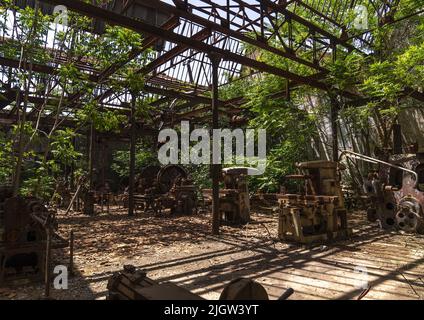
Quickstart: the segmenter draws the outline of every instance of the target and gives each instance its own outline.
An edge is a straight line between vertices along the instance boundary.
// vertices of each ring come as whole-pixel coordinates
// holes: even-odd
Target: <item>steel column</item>
[[[131,117],[130,121],[131,125],[130,130],[130,164],[129,187],[129,195],[128,216],[134,216],[135,212],[134,194],[135,188],[135,168],[136,146],[136,127],[135,129],[136,124],[135,120],[136,104],[136,96],[132,93],[131,108]]]
[[[332,149],[333,161],[338,163],[339,159],[339,147],[338,142],[339,144],[338,133],[338,123],[337,123],[339,112],[339,103],[336,97],[331,97],[331,106],[330,115],[331,121],[332,143]]]
[[[212,162],[211,166],[212,188],[212,235],[219,235],[220,231],[220,221],[219,198],[219,186],[221,166]],[[221,61],[221,56],[213,53],[209,54],[212,65],[212,117],[213,129],[219,129],[219,95],[218,91],[219,85],[218,73],[219,65]],[[214,140],[213,144],[217,142]]]

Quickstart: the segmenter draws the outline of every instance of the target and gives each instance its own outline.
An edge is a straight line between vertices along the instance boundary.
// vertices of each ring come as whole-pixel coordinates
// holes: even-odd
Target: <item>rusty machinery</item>
[[[68,247],[68,241],[62,238],[56,233],[57,227],[57,221],[54,212],[50,210],[37,199],[33,198],[13,197],[13,188],[9,186],[0,186],[0,285],[8,283],[15,283],[23,279],[36,280],[45,277],[46,283],[50,284],[49,273],[45,270],[50,270],[49,265],[51,257],[51,250]]]
[[[341,155],[341,159],[345,157],[374,164],[377,168],[366,177],[364,184],[364,191],[368,199],[367,204],[367,216],[369,221],[374,222],[378,221],[383,229],[394,230],[401,230],[410,233],[419,233],[424,234],[424,153],[404,154],[390,155],[388,161],[384,161],[350,151],[344,151]]]
[[[96,214],[95,207],[96,198],[95,195],[95,191],[91,190],[90,189],[88,184],[87,177],[83,176],[78,178],[77,184],[77,188],[75,193],[70,192],[71,199],[66,210],[67,215],[72,209],[75,211],[80,211],[82,208],[82,213],[86,215],[92,216]]]
[[[111,204],[116,203],[115,198],[110,189],[109,183],[106,182],[96,190],[90,190],[86,177],[80,177],[78,180],[78,185],[75,193],[70,192],[68,188],[61,187],[58,191],[62,199],[62,206],[66,203],[66,214],[72,209],[79,212],[82,208],[82,213],[86,215],[93,216],[97,214],[96,205],[100,206],[100,213],[103,213],[105,208],[107,213],[110,213],[110,208]],[[127,194],[124,194],[122,200],[127,199]]]
[[[154,194],[158,192],[156,192],[157,176],[162,167],[159,166],[151,165],[142,169],[141,173],[135,177],[135,197],[138,205],[147,210],[149,208],[144,208],[143,205],[152,206],[151,202],[147,200],[150,198],[155,199]],[[128,187],[122,196],[121,200],[124,208],[128,208],[129,196]]]
[[[300,174],[288,176],[285,178],[299,180],[304,182],[304,190],[303,194],[285,194],[279,195],[279,204],[280,208],[279,219],[279,238],[285,241],[293,241],[301,243],[309,243],[349,237],[351,231],[348,227],[347,218],[347,212],[344,206],[344,202],[340,184],[340,170],[344,169],[339,163],[327,161],[314,161],[296,164]]]
[[[154,166],[149,166],[142,171],[137,180],[135,197],[136,206],[146,212],[150,207],[156,212],[160,212],[164,209],[170,209],[171,214],[175,214],[180,215],[185,214],[190,215],[197,212],[197,190],[189,176],[188,172],[181,166],[177,165],[170,165],[162,167]]]
[[[108,300],[204,300],[203,298],[173,283],[160,283],[149,278],[146,272],[128,264],[123,270],[112,275],[108,282],[107,288],[109,289]],[[258,283],[252,280],[243,278],[239,278],[226,285],[220,296],[220,300],[269,300],[269,297],[264,287]],[[294,293],[293,289],[289,288],[281,296],[278,300],[286,300]]]
[[[235,167],[233,168],[226,168],[222,170],[222,180],[224,184],[224,188],[220,189],[219,198],[219,203],[220,217],[221,221],[224,221],[236,224],[247,224],[250,220],[250,203],[248,183],[247,179],[249,174],[249,170],[256,170],[256,169],[244,167]],[[203,197],[206,199],[206,203],[212,203],[212,189],[203,189]]]

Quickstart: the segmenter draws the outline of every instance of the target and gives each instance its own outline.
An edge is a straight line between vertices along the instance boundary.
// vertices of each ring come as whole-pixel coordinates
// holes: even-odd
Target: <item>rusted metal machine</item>
[[[144,169],[138,178],[135,197],[136,207],[141,209],[145,212],[151,208],[157,213],[161,212],[165,209],[169,209],[171,214],[184,215],[182,214],[191,215],[197,212],[197,190],[189,176],[188,172],[181,166],[177,165],[169,165],[161,168],[157,166],[150,166]]]
[[[201,300],[203,299],[187,290],[170,283],[165,283],[161,284],[147,277],[147,273],[141,270],[137,270],[134,266],[129,265],[124,266],[124,270],[115,274],[109,279],[107,287],[109,291],[108,300]]]
[[[147,273],[131,265],[126,265],[123,271],[115,273],[109,280],[107,287],[109,291],[108,300],[204,300],[202,297],[172,283],[160,283],[147,277]],[[229,283],[224,289],[219,300],[269,300],[268,294],[263,286],[252,280],[243,278],[239,278]],[[286,300],[294,293],[293,289],[288,289],[278,300]]]
[[[383,229],[404,231],[410,233],[419,233],[424,234],[424,153],[406,154],[400,154],[389,156],[389,161],[384,161],[350,151],[344,151],[341,155],[341,159],[345,157],[370,163],[376,166],[375,170],[369,173],[364,182],[364,193],[368,196],[367,209],[367,216],[369,221],[374,222],[378,221],[380,225]]]
[[[236,224],[247,224],[250,220],[250,204],[248,184],[247,178],[249,170],[255,170],[251,168],[241,167],[237,167],[233,168],[226,168],[222,170],[222,179],[224,184],[224,188],[220,190],[220,196],[219,200],[220,214],[221,221],[224,221]],[[206,189],[202,191],[206,204],[212,203],[212,189]]]
[[[340,184],[340,170],[345,169],[339,163],[327,161],[314,161],[296,164],[300,174],[288,176],[285,178],[300,180],[304,183],[304,190],[303,194],[285,194],[279,196],[280,213],[279,216],[279,238],[285,241],[293,241],[305,244],[320,241],[326,241],[335,239],[346,238],[352,233],[348,227],[347,216]]]
[[[248,183],[247,179],[249,168],[227,168],[222,170],[223,174],[224,188],[221,192],[222,196],[220,198],[220,211],[222,215],[222,220],[242,224],[250,222],[250,205]]]
[[[169,198],[165,198],[165,201],[169,201],[167,207],[171,208],[171,214],[181,215],[186,214],[191,215],[197,213],[197,199],[196,188],[193,184],[192,180],[188,178],[180,178],[175,181],[173,186],[169,192],[168,191]]]
[[[11,282],[23,279],[40,279],[46,275],[46,270],[50,270],[46,266],[50,260],[50,250],[68,247],[68,242],[62,238],[55,232],[57,229],[57,222],[54,211],[48,210],[38,199],[32,198],[12,197],[13,189],[8,186],[0,186],[0,285]]]
[[[148,166],[142,170],[140,174],[136,177],[136,193],[141,194],[145,194],[157,185],[157,178],[161,168],[160,166],[150,165],[152,166]]]

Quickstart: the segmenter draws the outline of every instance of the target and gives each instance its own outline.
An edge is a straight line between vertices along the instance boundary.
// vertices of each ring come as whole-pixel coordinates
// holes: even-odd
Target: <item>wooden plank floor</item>
[[[234,235],[221,240],[232,244],[232,248],[239,247],[249,250],[250,254],[236,252],[221,256],[213,262],[213,266],[206,273],[201,270],[193,270],[190,275],[180,276],[177,279],[180,284],[190,287],[207,298],[217,299],[224,283],[238,276],[246,276],[256,279],[265,286],[272,299],[277,299],[288,286],[296,290],[291,299],[357,299],[365,287],[370,287],[370,291],[363,299],[424,299],[424,240],[422,236],[412,236],[386,232],[357,219],[352,223],[356,233],[351,240],[314,247],[288,246],[284,244],[267,245],[243,240]],[[205,285],[200,289],[196,289],[201,283]],[[172,277],[167,277],[163,280],[172,280]]]
[[[364,221],[363,214],[357,213],[350,217],[350,223],[354,230],[354,237],[345,241],[308,247],[278,242],[277,236],[277,217],[255,214],[252,222],[243,228],[223,227],[221,237],[210,236],[210,219],[208,215],[189,217],[147,216],[127,217],[124,212],[117,211],[112,214],[97,217],[71,216],[60,218],[61,232],[65,234],[72,228],[76,233],[76,257],[77,275],[69,281],[69,290],[61,291],[53,290],[53,296],[58,299],[104,299],[107,293],[106,284],[110,276],[125,264],[131,264],[147,270],[150,277],[156,280],[173,282],[209,299],[217,299],[227,283],[238,277],[247,277],[255,279],[264,285],[272,300],[278,298],[289,286],[296,291],[290,299],[357,299],[366,285],[371,287],[364,299],[424,299],[424,237],[383,231],[376,226]],[[23,287],[0,289],[0,298],[27,299],[42,296],[42,285],[27,285]],[[58,256],[55,264],[65,263],[66,256]]]

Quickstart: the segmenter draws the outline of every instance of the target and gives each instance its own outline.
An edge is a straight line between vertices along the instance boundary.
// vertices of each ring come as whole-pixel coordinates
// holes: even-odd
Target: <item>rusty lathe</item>
[[[304,185],[304,192],[301,194],[283,194],[278,196],[280,209],[279,218],[279,238],[284,241],[292,241],[306,244],[307,243],[326,241],[335,239],[346,238],[351,234],[351,229],[348,228],[347,215],[340,183],[340,171],[345,168],[337,162],[323,161],[307,162],[296,164],[299,173],[295,175],[286,176],[286,179],[293,179],[302,181]]]
[[[249,170],[257,170],[253,168],[241,167],[235,167],[231,168],[226,168],[222,170],[221,180],[224,184],[224,188],[220,189],[219,199],[220,221],[235,224],[247,224],[250,220],[250,201],[248,183],[248,178]],[[206,203],[211,204],[212,202],[212,189],[204,189],[202,192]]]

